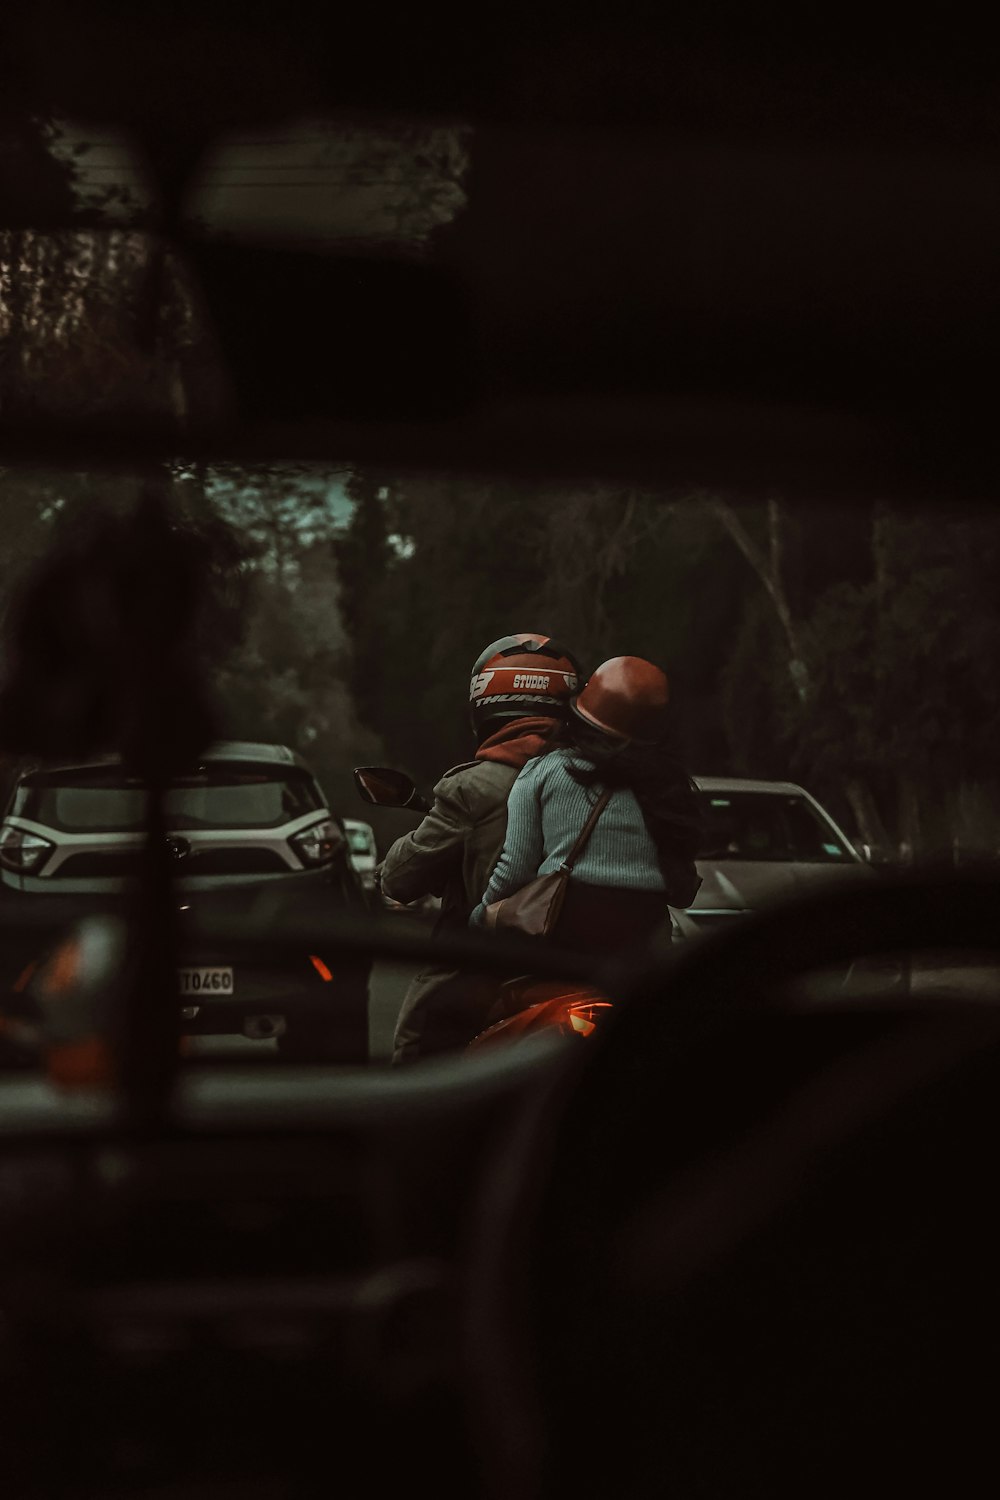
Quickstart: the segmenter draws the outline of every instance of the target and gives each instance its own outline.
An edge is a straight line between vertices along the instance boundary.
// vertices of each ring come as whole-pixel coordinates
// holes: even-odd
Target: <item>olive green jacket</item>
[[[437,930],[466,930],[470,911],[479,902],[505,841],[507,800],[518,769],[492,760],[478,760],[451,769],[435,785],[432,806],[417,828],[393,843],[379,869],[381,888],[391,899],[408,904],[430,894],[443,900]],[[497,981],[458,976],[452,968],[427,968],[412,981],[402,1005],[395,1032],[393,1062],[410,1061],[423,1054],[461,1046],[480,1030],[496,992]]]

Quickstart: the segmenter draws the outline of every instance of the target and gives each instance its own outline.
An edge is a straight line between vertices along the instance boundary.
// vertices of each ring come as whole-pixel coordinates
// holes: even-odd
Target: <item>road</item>
[[[935,994],[992,1001],[1000,997],[1000,970],[993,966],[973,963],[957,966],[931,959],[914,965],[913,992],[921,996]],[[394,964],[376,964],[371,982],[369,1008],[369,1043],[372,1062],[385,1065],[390,1057],[395,1023],[406,990],[415,969]],[[258,1059],[270,1054],[276,1057],[277,1049],[274,1040],[254,1041],[240,1036],[189,1038],[188,1054],[200,1058],[217,1057],[221,1060]],[[0,1094],[4,1090],[0,1074]]]
[[[913,965],[913,994],[922,997],[950,995],[957,999],[992,1001],[1000,996],[1000,969],[990,965],[972,963],[950,964],[945,956],[930,956],[925,961],[919,960]],[[369,1043],[371,1060],[386,1065],[391,1054],[393,1033],[400,1006],[415,968],[383,963],[375,965],[370,988],[369,1011]],[[190,1039],[190,1052],[195,1055],[235,1058],[240,1056],[259,1057],[266,1053],[277,1053],[274,1041],[253,1041],[240,1037]],[[842,978],[839,973],[835,977],[834,990],[838,989]]]
[[[405,968],[398,965],[375,964],[370,988],[369,1009],[369,1036],[370,1054],[373,1061],[387,1060],[391,1053],[393,1032],[400,1007],[410,980],[416,972],[416,968]]]

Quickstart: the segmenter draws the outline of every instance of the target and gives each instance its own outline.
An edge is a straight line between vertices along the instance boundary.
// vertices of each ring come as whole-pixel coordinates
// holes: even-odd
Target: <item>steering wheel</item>
[[[889,880],[774,908],[671,960],[634,972],[628,995],[567,1086],[549,1095],[504,1148],[482,1219],[491,1225],[491,1243],[481,1247],[472,1326],[479,1349],[485,1426],[494,1438],[502,1493],[713,1496],[841,1493],[863,1476],[896,1492],[939,1467],[953,1493],[985,1458],[993,1423],[974,1421],[991,1389],[970,1378],[980,1363],[967,1330],[981,1330],[987,1348],[1000,1330],[1000,1249],[990,1189],[1000,1137],[1000,1005],[904,1000],[799,1006],[779,997],[785,980],[868,953],[947,949],[994,953],[1000,945],[1000,881],[991,877]]]

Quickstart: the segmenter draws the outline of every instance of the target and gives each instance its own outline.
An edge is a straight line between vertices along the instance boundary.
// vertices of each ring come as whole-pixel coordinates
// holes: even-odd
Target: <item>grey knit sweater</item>
[[[509,896],[539,876],[556,871],[569,854],[592,808],[596,792],[579,784],[569,773],[570,764],[587,764],[571,750],[559,749],[529,761],[514,782],[507,805],[507,826],[505,842],[482,899],[469,918],[472,925],[482,924],[486,904]],[[648,831],[638,802],[631,790],[615,789],[574,868],[573,879],[582,883],[627,890],[668,892],[656,847]],[[693,896],[689,881],[682,878],[680,900],[686,905]]]

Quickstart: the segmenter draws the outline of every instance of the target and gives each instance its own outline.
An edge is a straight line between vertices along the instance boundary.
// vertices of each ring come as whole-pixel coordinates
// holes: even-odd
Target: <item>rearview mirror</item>
[[[381,767],[356,767],[354,771],[355,784],[362,798],[367,802],[377,806],[420,811],[427,811],[429,804],[417,791],[411,778],[399,770]]]

